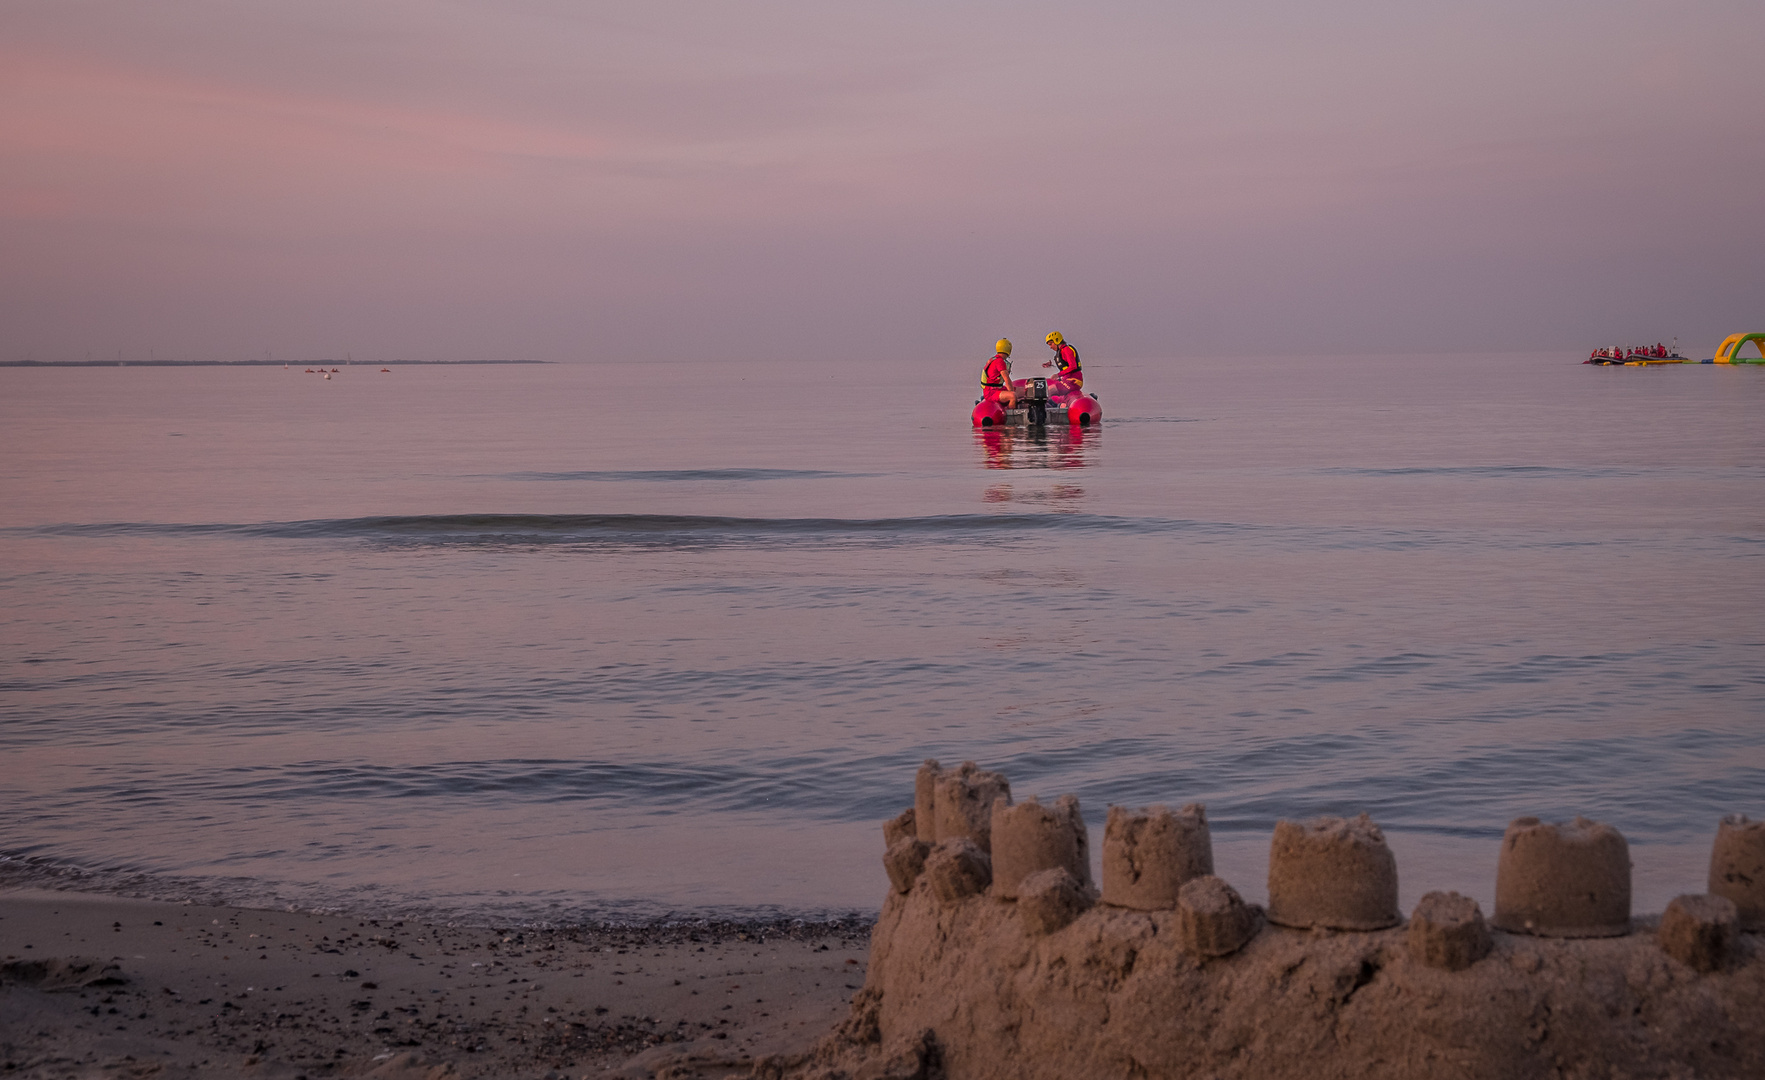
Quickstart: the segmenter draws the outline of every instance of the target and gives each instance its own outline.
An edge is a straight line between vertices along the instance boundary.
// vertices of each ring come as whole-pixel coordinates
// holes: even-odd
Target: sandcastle
[[[1628,848],[1617,828],[1582,818],[1556,825],[1525,817],[1511,823],[1498,850],[1494,918],[1471,897],[1439,892],[1423,896],[1406,921],[1398,908],[1398,867],[1380,829],[1368,816],[1277,822],[1271,841],[1266,913],[1215,875],[1204,806],[1110,808],[1104,831],[1101,890],[1093,886],[1086,831],[1076,797],[1013,803],[1006,778],[967,762],[953,770],[928,761],[919,773],[913,808],[884,826],[890,890],[873,936],[871,967],[847,1025],[822,1048],[823,1076],[839,1076],[839,1054],[880,1076],[1014,1077],[1326,1077],[1765,1076],[1765,825],[1737,816],[1719,823],[1706,894],[1681,895],[1659,919],[1632,917]]]

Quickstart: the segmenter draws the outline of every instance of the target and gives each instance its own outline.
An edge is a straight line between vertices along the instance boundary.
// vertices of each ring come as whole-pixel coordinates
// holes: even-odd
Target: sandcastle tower
[[[1434,891],[1424,896],[1415,909],[1407,929],[1407,945],[1411,958],[1424,965],[1453,971],[1464,970],[1493,950],[1493,940],[1479,906],[1474,899],[1452,892]]]
[[[1721,970],[1727,963],[1740,926],[1737,907],[1730,899],[1719,895],[1700,894],[1677,896],[1668,906],[1657,929],[1656,940],[1663,952],[1696,971],[1707,973]]]
[[[1269,921],[1288,927],[1370,931],[1393,926],[1402,920],[1397,906],[1398,886],[1395,859],[1379,829],[1365,813],[1353,819],[1326,816],[1304,824],[1288,821],[1277,822],[1272,842],[1269,869]]]
[[[1720,821],[1713,849],[1707,888],[1710,894],[1726,898],[1736,906],[1740,928],[1755,932],[1765,931],[1765,821],[1752,821],[1743,814],[1733,814]]]
[[[1020,883],[1038,872],[1063,868],[1078,886],[1088,890],[1092,883],[1086,826],[1080,812],[1078,800],[1072,795],[1063,795],[1051,806],[1042,806],[1034,797],[1013,807],[1005,796],[997,797],[990,815],[994,894],[1005,899],[1018,899]]]
[[[954,770],[942,768],[936,760],[928,759],[917,771],[915,785],[914,827],[917,838],[929,844],[957,838],[967,838],[985,851],[991,850],[991,818],[994,802],[1001,797],[1010,805],[1010,785],[1002,773],[980,769],[974,761],[967,761]]]
[[[1209,873],[1190,878],[1180,889],[1177,898],[1177,937],[1182,949],[1193,957],[1206,959],[1230,955],[1243,947],[1258,931],[1261,924],[1256,910],[1244,902],[1238,892],[1223,880]]]
[[[1552,937],[1603,937],[1624,935],[1630,930],[1631,868],[1626,839],[1614,827],[1578,816],[1569,823],[1549,824],[1528,816],[1510,822],[1503,838],[1497,874],[1494,926],[1506,931]]]
[[[1102,856],[1102,902],[1113,906],[1145,911],[1175,909],[1179,892],[1189,880],[1213,874],[1213,855],[1205,808],[1200,804],[1187,804],[1178,812],[1160,804],[1136,810],[1110,806],[1106,823]]]

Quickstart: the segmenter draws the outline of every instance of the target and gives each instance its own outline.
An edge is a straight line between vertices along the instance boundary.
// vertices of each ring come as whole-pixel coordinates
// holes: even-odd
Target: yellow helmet
[[[1012,353],[1012,344],[1009,339],[1001,338],[996,342],[996,352],[1008,356]]]
[[[1052,331],[1046,335],[1045,342],[1051,346],[1058,347],[1064,345],[1064,339],[1062,335],[1059,331]]]

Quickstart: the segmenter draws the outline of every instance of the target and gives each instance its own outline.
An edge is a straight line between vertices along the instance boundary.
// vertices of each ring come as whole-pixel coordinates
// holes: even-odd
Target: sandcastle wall
[[[1196,846],[1205,810],[1186,806],[1180,828],[1167,809],[1110,811],[1121,846],[1100,894],[1067,840],[1077,800],[1013,814],[1006,787],[991,810],[992,855],[972,837],[973,819],[957,835],[929,838],[899,818],[887,829],[891,852],[916,852],[925,869],[914,877],[898,866],[874,934],[869,974],[841,1038],[909,1054],[952,1079],[1090,1077],[1351,1077],[1765,1076],[1765,942],[1747,920],[1760,899],[1753,874],[1765,832],[1741,816],[1724,820],[1713,855],[1709,892],[1680,896],[1662,917],[1635,918],[1629,910],[1629,854],[1616,828],[1583,819],[1553,825],[1521,818],[1490,856],[1498,862],[1496,915],[1487,920],[1475,898],[1430,892],[1406,918],[1397,909],[1397,866],[1376,825],[1367,817],[1280,823],[1271,840],[1268,912],[1245,902]],[[1019,879],[1003,890],[992,872],[1008,834]],[[1005,787],[997,773],[985,775],[989,790]],[[951,773],[983,775],[972,763]]]

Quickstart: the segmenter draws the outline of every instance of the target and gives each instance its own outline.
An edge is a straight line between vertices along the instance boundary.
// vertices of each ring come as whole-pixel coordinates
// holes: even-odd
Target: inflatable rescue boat
[[[1077,427],[1090,427],[1103,419],[1101,407],[1094,393],[1081,392],[1060,401],[1049,398],[1046,378],[1021,379],[1021,385],[1016,385],[1017,405],[1007,410],[998,402],[985,399],[977,401],[971,414],[972,426],[979,428],[1011,426],[1036,427],[1062,423]]]

